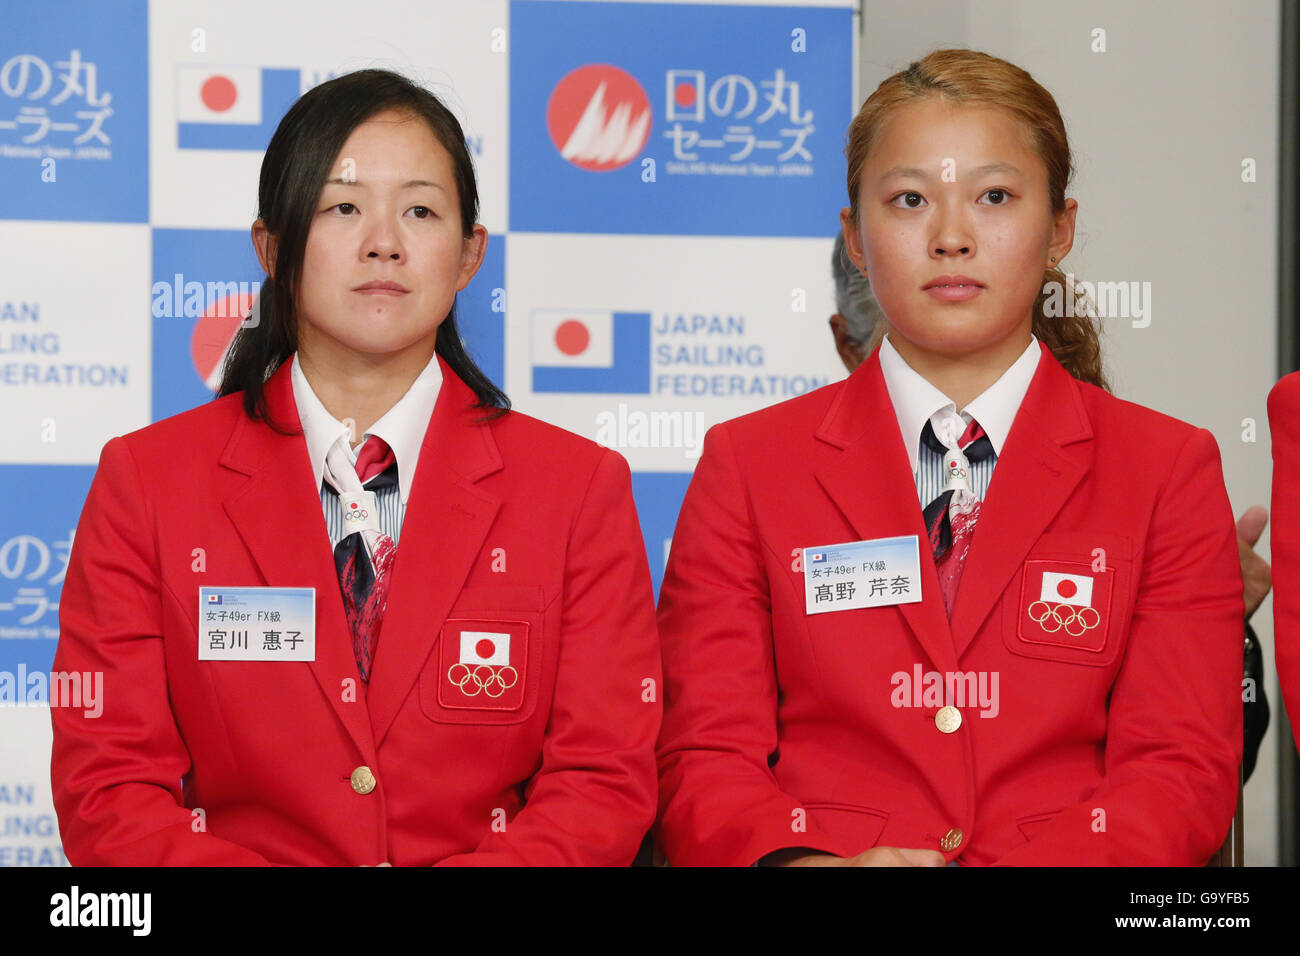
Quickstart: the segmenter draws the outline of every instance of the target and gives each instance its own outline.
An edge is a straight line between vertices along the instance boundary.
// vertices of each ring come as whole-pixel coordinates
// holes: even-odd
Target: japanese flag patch
[[[1018,626],[1019,638],[1028,643],[1045,644],[1097,652],[1104,650],[1108,632],[1113,571],[1094,572],[1089,564],[1056,561],[1030,560],[1025,563]]]
[[[529,622],[477,619],[458,619],[445,622],[440,635],[438,701],[444,708],[515,711],[522,705],[526,683],[527,644],[529,633]]]

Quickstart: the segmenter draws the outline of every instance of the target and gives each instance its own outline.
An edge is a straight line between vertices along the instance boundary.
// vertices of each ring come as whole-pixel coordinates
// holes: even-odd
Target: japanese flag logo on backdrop
[[[261,108],[262,102],[261,69],[257,67],[244,67],[197,65],[182,64],[176,67],[175,99],[176,116],[180,122],[195,123],[234,123],[258,125],[262,122]]]
[[[439,702],[443,707],[460,709],[515,710],[522,706],[526,677],[527,643],[529,626],[526,621],[447,620],[440,636]]]
[[[547,367],[578,367],[609,368],[614,365],[614,313],[608,310],[572,310],[536,309],[530,314],[532,365]]]
[[[1105,647],[1110,613],[1111,571],[1094,572],[1090,565],[1067,562],[1031,560],[1026,562],[1022,589],[1019,634],[1024,641],[1100,652]]]

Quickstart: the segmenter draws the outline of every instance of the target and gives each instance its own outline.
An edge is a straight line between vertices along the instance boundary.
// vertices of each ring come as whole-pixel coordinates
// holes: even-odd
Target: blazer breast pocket
[[[1012,581],[1004,598],[1002,629],[1004,644],[1012,653],[1029,658],[1102,667],[1113,663],[1125,643],[1132,602],[1133,559],[1131,542],[1123,537],[1082,532],[1049,533],[1040,537]]]
[[[544,597],[542,587],[486,586],[466,588],[442,625],[420,680],[420,706],[428,718],[440,723],[479,724],[515,724],[529,719],[537,706],[544,649]]]

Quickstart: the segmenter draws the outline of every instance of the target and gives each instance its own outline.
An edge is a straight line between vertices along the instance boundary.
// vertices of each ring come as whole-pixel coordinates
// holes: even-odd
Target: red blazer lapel
[[[1093,432],[1079,392],[1079,384],[1057,361],[1048,348],[1040,342],[1042,357],[994,469],[994,477],[981,508],[952,615],[952,630],[959,659],[1033,547],[1091,468]]]
[[[955,670],[956,658],[915,485],[895,413],[882,374],[877,350],[849,377],[814,435],[829,446],[822,460],[815,465],[815,476],[862,540],[907,535],[918,536],[923,602],[898,605],[897,610],[921,646],[939,670]]]
[[[439,356],[443,383],[424,438],[399,541],[387,605],[377,646],[368,699],[376,746],[381,743],[436,644],[443,622],[455,603],[499,509],[501,499],[474,484],[502,468],[503,463],[489,424],[477,423],[488,411],[472,407],[477,397]]]
[[[242,414],[221,457],[221,465],[249,476],[248,481],[223,502],[223,507],[248,548],[267,586],[315,588],[316,659],[309,665],[324,694],[368,762],[374,762],[374,746],[363,694],[358,690],[354,701],[344,701],[344,679],[360,681],[321,504],[318,481],[313,479],[308,452],[292,391],[291,360],[285,361],[265,384],[266,405],[274,422],[297,432],[288,436]]]

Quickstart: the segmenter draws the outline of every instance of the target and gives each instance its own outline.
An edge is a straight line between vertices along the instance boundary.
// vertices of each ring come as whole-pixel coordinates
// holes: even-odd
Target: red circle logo
[[[475,652],[480,659],[488,659],[495,653],[496,649],[495,643],[491,640],[487,639],[480,639],[475,646]]]
[[[252,311],[257,296],[244,292],[226,297],[216,302],[197,319],[191,335],[191,357],[196,372],[210,390],[216,392],[220,385],[222,368],[228,350],[246,316]]]
[[[590,333],[585,324],[575,319],[566,319],[555,329],[555,344],[559,351],[566,355],[573,356],[578,355],[585,351],[590,343]]]
[[[203,82],[200,92],[200,97],[204,105],[209,109],[215,112],[223,112],[229,109],[235,104],[237,97],[237,89],[234,83],[228,77],[221,75],[214,75]]]
[[[574,165],[589,171],[608,171],[626,166],[644,147],[651,131],[652,119],[650,103],[646,92],[634,77],[625,71],[608,64],[587,64],[568,73],[553,90],[547,108],[547,124],[552,141],[563,158]]]
[[[1078,589],[1075,582],[1068,580],[1061,580],[1057,586],[1057,594],[1063,598],[1070,598],[1076,595]]]

